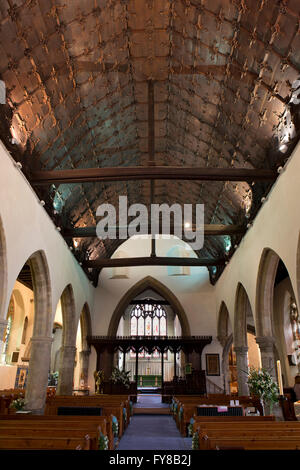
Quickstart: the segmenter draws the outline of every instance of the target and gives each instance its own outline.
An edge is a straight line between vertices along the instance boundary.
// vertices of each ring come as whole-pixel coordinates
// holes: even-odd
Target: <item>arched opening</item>
[[[222,368],[224,380],[224,389],[226,393],[237,393],[237,376],[236,361],[236,357],[233,346],[233,336],[232,327],[228,310],[226,304],[222,301],[219,312],[218,321],[218,339],[223,348],[222,361]]]
[[[168,336],[181,336],[181,329],[180,322],[176,313],[172,308],[168,301],[152,289],[148,288],[138,295],[133,297],[126,308],[120,320],[117,336],[154,336],[158,338]],[[150,353],[145,350],[141,350],[138,355],[139,364],[138,367],[138,386],[143,387],[147,386],[154,387],[161,386],[161,378],[162,374],[161,367],[161,354],[157,349]],[[164,352],[164,381],[168,382],[173,380],[174,376],[180,377],[183,376],[183,355],[179,351],[174,358],[174,353],[170,351]],[[124,354],[120,354],[117,361],[115,357],[115,364],[120,368],[130,372],[130,377],[132,381],[136,382],[136,355],[135,351],[131,350]]]
[[[7,286],[7,265],[6,246],[5,235],[1,217],[0,218],[0,311],[2,315],[4,311],[4,306],[6,298]],[[1,316],[0,321],[0,353],[2,353],[2,349],[3,345],[1,344],[6,327],[6,319]]]
[[[109,336],[116,336],[121,318],[132,299],[133,299],[148,289],[152,290],[169,302],[174,312],[176,312],[178,316],[182,330],[182,336],[191,336],[190,328],[187,317],[183,308],[179,301],[172,291],[163,284],[151,276],[147,276],[136,284],[130,289],[127,292],[122,298],[115,309],[109,324],[108,333]]]
[[[57,306],[54,322],[61,327],[55,329],[54,337],[56,336],[54,341],[56,349],[52,351],[52,358],[55,358],[54,362],[56,370],[52,372],[58,373],[57,392],[58,395],[72,395],[74,386],[74,371],[76,363],[76,340],[77,326],[75,304],[73,289],[70,283],[63,291]],[[58,348],[60,342],[60,348]]]
[[[35,412],[42,412],[45,402],[47,387],[48,371],[45,365],[49,362],[51,341],[50,334],[51,300],[50,280],[46,258],[42,251],[37,251],[24,264],[18,275],[12,291],[8,312],[9,339],[6,343],[5,352],[2,356],[2,366],[6,370],[1,370],[1,388],[26,388],[25,397],[28,408]],[[13,308],[13,316],[9,313]],[[5,334],[7,336],[7,327]]]
[[[77,357],[75,369],[74,376],[75,389],[79,392],[86,392],[90,389],[88,387],[89,369],[89,361],[91,350],[87,340],[88,337],[92,335],[91,322],[90,310],[88,305],[89,304],[85,303],[81,312],[77,332],[76,341]]]
[[[237,287],[235,305],[234,323],[233,340],[236,359],[238,390],[238,395],[248,395],[247,375],[250,367],[260,368],[261,366],[260,350],[256,338],[256,327],[249,298],[243,285],[240,282]]]
[[[166,286],[151,276],[147,276],[130,288],[118,303],[111,318],[108,330],[108,337],[116,338],[120,336],[153,335],[158,337],[167,335],[190,336],[190,330],[186,315],[177,298]],[[112,366],[117,366],[121,369],[130,370],[131,379],[135,381],[136,375],[141,376],[152,375],[155,385],[155,377],[161,380],[162,360],[166,360],[163,369],[165,373],[164,380],[173,379],[175,372],[177,378],[182,374],[184,358],[182,353],[178,351],[162,354],[152,351],[148,354],[144,351],[140,351],[138,358],[140,365],[138,374],[135,373],[137,369],[133,351],[120,351],[114,354],[111,360],[112,353],[106,350],[97,355],[97,369],[104,369],[105,377],[110,378]],[[134,332],[134,323],[136,327]]]
[[[300,322],[297,303],[290,276],[286,266],[279,256],[272,250],[268,248],[263,251],[259,268],[257,283],[257,304],[256,304],[258,315],[257,319],[260,330],[260,335],[261,341],[266,343],[265,350],[262,350],[262,363],[263,367],[270,369],[274,378],[277,380],[278,371],[276,365],[277,360],[280,360],[283,383],[284,387],[293,387],[296,375],[299,373],[300,353]]]

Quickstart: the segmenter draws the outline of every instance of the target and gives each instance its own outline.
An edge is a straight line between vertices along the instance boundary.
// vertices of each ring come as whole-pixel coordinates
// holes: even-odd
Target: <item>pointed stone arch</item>
[[[170,303],[173,310],[178,316],[182,330],[182,336],[189,336],[191,335],[189,323],[185,311],[177,298],[171,290],[159,281],[151,276],[147,276],[138,282],[128,290],[119,302],[114,311],[109,325],[108,332],[108,336],[116,336],[117,331],[121,317],[132,299],[133,299],[138,295],[142,293],[147,289],[151,289],[161,296]]]
[[[83,306],[80,317],[81,337],[81,351],[79,352],[80,360],[80,382],[86,389],[88,385],[89,365],[89,359],[91,351],[90,346],[87,341],[87,337],[93,336],[92,335],[91,318],[89,306],[87,302]]]
[[[217,329],[218,339],[221,343],[222,345],[223,339],[223,338],[227,338],[229,334],[230,326],[230,319],[228,310],[226,305],[224,301],[222,301],[220,306],[218,318],[218,322]]]
[[[229,313],[226,305],[224,301],[222,301],[220,306],[218,318],[217,332],[218,336],[217,337],[219,341],[223,348],[222,359],[222,369],[224,377],[224,389],[226,393],[230,393],[230,383],[229,379],[230,375],[229,366],[229,353],[231,346],[233,342],[233,335],[232,330]]]
[[[40,250],[32,254],[28,260],[32,279],[34,298],[34,320],[33,335],[30,342],[30,353],[29,368],[25,398],[27,405],[25,406],[34,413],[42,414],[44,410],[48,381],[48,375],[50,363],[52,338],[51,336],[52,326],[52,309],[50,276],[48,264],[44,251]]]
[[[0,217],[0,311],[0,315],[3,315],[5,311],[5,306],[7,294],[7,262],[6,243],[5,234],[1,216]],[[2,339],[7,325],[6,316],[0,316],[0,354],[2,351]]]
[[[72,285],[68,284],[65,288],[61,296],[61,302],[63,325],[62,346],[60,352],[60,358],[59,375],[57,389],[57,395],[72,395],[73,387],[74,370],[75,364],[76,342],[77,325],[76,318],[76,311],[74,294]]]
[[[82,350],[86,351],[90,349],[90,347],[87,342],[87,337],[92,336],[92,332],[91,319],[90,309],[88,303],[86,302],[83,307],[81,312],[80,319],[81,332]]]
[[[259,266],[257,278],[256,301],[256,314],[257,336],[273,336],[272,319],[273,306],[274,288],[276,274],[280,258],[275,251],[269,248],[265,248],[262,253]]]
[[[235,303],[234,322],[234,328],[233,333],[234,343],[235,347],[247,347],[247,311],[250,305],[248,295],[243,285],[239,281],[236,291]]]
[[[248,354],[247,331],[247,312],[250,306],[251,307],[250,302],[246,291],[243,285],[239,282],[237,286],[236,293],[235,302],[234,323],[233,336],[234,350],[236,354],[237,371],[238,389],[238,395],[248,395],[249,391],[247,383],[248,377]]]

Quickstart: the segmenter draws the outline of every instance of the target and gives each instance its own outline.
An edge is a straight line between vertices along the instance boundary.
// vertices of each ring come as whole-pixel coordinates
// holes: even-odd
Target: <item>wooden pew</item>
[[[199,449],[204,450],[232,448],[256,449],[258,450],[265,449],[269,450],[276,449],[300,449],[300,423],[290,422],[280,422],[263,420],[246,422],[247,418],[243,421],[233,421],[221,422],[217,420],[213,421],[194,422],[194,431],[198,433],[199,443]]]
[[[185,436],[187,435],[187,430],[190,420],[197,412],[197,406],[201,405],[230,406],[230,401],[233,399],[231,395],[221,395],[215,394],[215,395],[206,397],[204,398],[203,396],[197,397],[188,396],[174,397],[174,401],[176,402],[177,406],[177,413],[173,414],[177,426],[182,435]],[[262,415],[261,403],[258,400],[251,397],[239,397],[239,402],[241,406],[246,407],[254,407],[259,409]],[[182,412],[179,410],[182,409]]]
[[[262,437],[257,436],[253,436],[235,437],[230,437],[208,438],[204,447],[200,447],[200,449],[211,450],[231,448],[242,448],[245,450],[300,450],[300,437],[286,436],[282,436],[278,438],[271,436],[266,435]]]
[[[103,416],[109,416],[114,415],[118,419],[119,427],[119,436],[121,436],[129,423],[130,413],[130,406],[128,396],[126,401],[124,401],[124,396],[122,396],[122,402],[119,396],[101,395],[96,395],[94,396],[56,396],[47,400],[45,411],[45,415],[58,415],[59,408],[77,407],[88,408],[92,407],[101,408]],[[124,421],[123,408],[126,408],[127,422]]]
[[[83,439],[78,438],[54,437],[46,437],[20,436],[9,436],[1,437],[0,435],[0,450],[22,450],[26,449],[37,450],[90,450],[90,440],[86,435]]]
[[[51,429],[54,434],[56,434],[56,430],[66,430],[71,431],[75,429],[80,431],[84,434],[88,434],[91,439],[91,448],[94,449],[94,447],[98,448],[98,440],[101,432],[108,437],[109,445],[109,450],[114,450],[114,439],[112,429],[112,417],[94,416],[54,416],[17,414],[13,416],[9,415],[4,415],[0,416],[0,434],[3,429],[13,429],[17,428],[20,432],[24,429],[30,428],[41,429]]]

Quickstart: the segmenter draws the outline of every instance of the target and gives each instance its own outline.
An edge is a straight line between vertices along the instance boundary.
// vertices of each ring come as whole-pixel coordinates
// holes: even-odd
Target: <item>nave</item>
[[[183,438],[178,430],[174,421],[170,414],[160,414],[160,412],[165,410],[169,411],[169,405],[161,403],[161,395],[141,395],[138,396],[137,404],[133,406],[133,416],[123,436],[121,438],[117,450],[123,451],[128,450],[191,450],[191,438]],[[143,409],[152,409],[152,414],[143,413]],[[134,414],[138,410],[142,412],[138,414]]]

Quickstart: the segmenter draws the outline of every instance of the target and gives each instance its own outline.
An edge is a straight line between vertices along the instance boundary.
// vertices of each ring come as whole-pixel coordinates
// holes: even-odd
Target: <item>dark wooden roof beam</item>
[[[33,186],[37,186],[53,184],[80,183],[103,181],[153,180],[184,180],[207,181],[275,181],[278,175],[276,170],[266,169],[225,168],[205,167],[206,168],[190,167],[155,166],[143,167],[113,167],[99,168],[77,169],[55,170],[49,171],[45,170],[32,172],[30,181]]]

